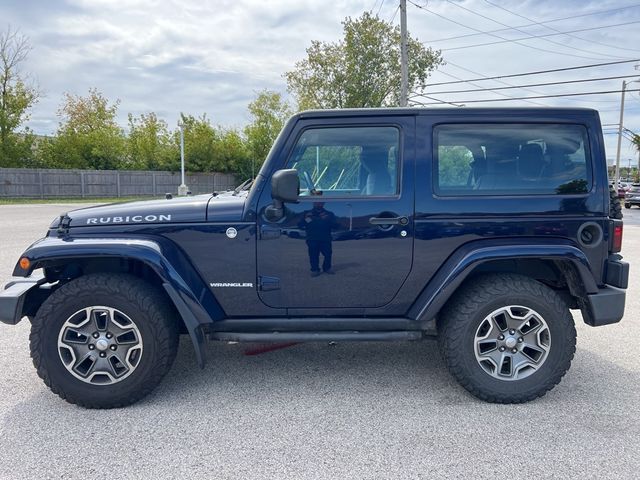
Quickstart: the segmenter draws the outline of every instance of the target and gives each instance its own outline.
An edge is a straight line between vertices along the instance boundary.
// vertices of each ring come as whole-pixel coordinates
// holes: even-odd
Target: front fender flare
[[[421,322],[427,322],[433,319],[461,284],[478,265],[495,260],[534,259],[557,260],[571,263],[582,283],[586,294],[598,293],[598,289],[593,276],[588,259],[582,251],[568,241],[558,239],[546,241],[539,239],[529,241],[523,239],[516,242],[477,241],[468,243],[456,250],[440,268],[425,287],[408,312],[408,317]]]
[[[111,258],[136,260],[145,264],[158,276],[165,290],[182,318],[193,343],[199,365],[204,367],[203,335],[202,326],[226,318],[223,310],[193,266],[171,241],[161,238],[99,238],[47,237],[31,245],[22,255],[32,261],[29,271],[22,270],[19,264],[15,267],[14,276],[27,276],[35,269],[54,263],[85,259]]]

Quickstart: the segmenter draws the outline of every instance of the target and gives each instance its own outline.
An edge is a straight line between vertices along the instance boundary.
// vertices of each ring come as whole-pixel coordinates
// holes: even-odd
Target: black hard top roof
[[[483,114],[530,115],[534,117],[548,115],[548,114],[573,116],[598,115],[597,110],[590,108],[535,107],[445,107],[419,108],[368,108],[346,109],[316,110],[309,110],[301,112],[295,115],[300,118],[336,117],[351,116],[390,116],[407,115],[411,116],[422,115],[479,115]]]

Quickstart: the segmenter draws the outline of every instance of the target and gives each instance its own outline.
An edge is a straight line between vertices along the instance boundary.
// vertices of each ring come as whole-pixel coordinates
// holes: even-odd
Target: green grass
[[[0,205],[25,204],[44,204],[67,203],[111,203],[133,201],[157,199],[164,198],[164,196],[160,197],[146,196],[144,197],[122,197],[118,198],[114,197],[87,197],[83,198],[73,197],[45,198],[46,199],[36,198],[0,198]]]

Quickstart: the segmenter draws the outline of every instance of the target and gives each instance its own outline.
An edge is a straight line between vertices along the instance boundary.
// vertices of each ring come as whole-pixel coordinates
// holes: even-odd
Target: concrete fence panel
[[[66,170],[60,169],[22,169],[0,168],[0,198],[109,197],[159,196],[168,193],[176,194],[181,178],[179,173],[163,171]],[[193,194],[209,193],[227,190],[235,186],[236,181],[233,175],[221,173],[197,173],[185,175],[185,182]]]

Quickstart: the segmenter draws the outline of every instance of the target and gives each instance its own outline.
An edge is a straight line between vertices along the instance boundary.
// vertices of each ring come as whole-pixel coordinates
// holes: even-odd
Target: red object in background
[[[249,356],[257,355],[259,354],[266,353],[277,350],[290,347],[298,344],[300,342],[290,342],[292,343],[273,344],[269,344],[262,346],[250,349],[245,350],[244,355]]]

